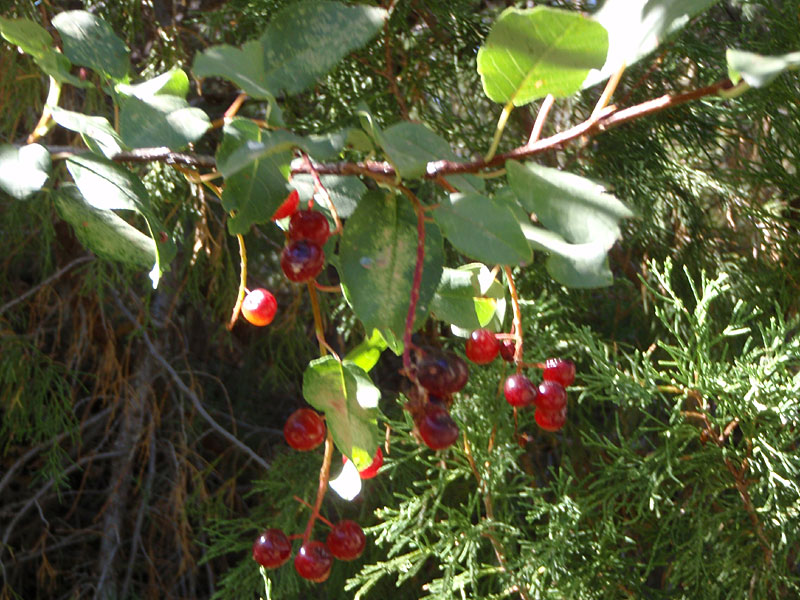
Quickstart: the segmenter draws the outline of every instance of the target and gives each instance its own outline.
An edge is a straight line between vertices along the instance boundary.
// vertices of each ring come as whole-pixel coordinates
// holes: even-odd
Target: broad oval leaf
[[[383,338],[378,330],[373,330],[372,334],[357,346],[348,352],[344,359],[347,362],[351,362],[368,372],[376,365],[382,353],[388,346],[387,342]]]
[[[486,327],[494,318],[497,313],[503,314],[505,307],[505,289],[491,274],[487,267],[478,262],[455,269],[444,268],[441,280],[431,303],[431,310],[438,319],[462,329],[471,331]],[[498,321],[502,322],[502,316]]]
[[[185,72],[179,68],[173,68],[173,69],[151,79],[132,85],[120,83],[115,87],[118,93],[128,96],[133,96],[145,100],[156,95],[171,95],[185,98],[189,91],[189,79]]]
[[[41,58],[45,53],[53,44],[52,38],[48,32],[36,22],[26,19],[7,19],[0,16],[0,35],[10,43],[16,45],[24,52],[36,58]]]
[[[800,51],[777,56],[766,56],[740,50],[728,49],[726,54],[730,79],[735,84],[743,79],[748,85],[758,88],[768,85],[781,74],[786,71],[800,68]]]
[[[76,236],[83,245],[97,255],[103,258],[120,262],[143,268],[151,268],[156,260],[156,245],[153,239],[144,234],[111,211],[98,209],[86,202],[77,187],[67,184],[58,189],[55,195],[55,204],[60,216],[73,227]]]
[[[577,244],[593,242],[599,242],[608,248],[620,235],[619,220],[632,217],[634,213],[599,184],[584,177],[533,163],[522,164],[515,161],[507,161],[506,166],[510,184],[521,204],[529,212],[535,213],[542,225],[555,232],[569,243]]]
[[[683,27],[691,17],[705,11],[720,0],[606,0],[598,11],[592,18],[608,30],[609,42],[607,58],[604,65],[600,68],[591,72],[584,83],[583,87],[589,87],[605,80],[624,65],[630,66],[654,50],[672,33]]]
[[[301,92],[315,83],[349,53],[365,44],[381,29],[388,13],[382,8],[359,5],[347,5],[337,2],[321,0],[295,3],[281,10],[270,22],[259,40],[246,43],[241,50],[228,46],[213,46],[197,56],[194,63],[194,71],[199,76],[220,76],[235,83],[251,96],[263,99],[274,97],[283,91],[290,94]]]
[[[303,396],[310,405],[325,414],[327,426],[338,449],[355,464],[358,469],[365,469],[370,463],[380,442],[380,435],[377,426],[379,391],[374,385],[365,371],[353,363],[340,362],[329,355],[310,362],[303,376]]]
[[[45,184],[49,177],[51,169],[51,158],[49,152],[42,146],[38,144],[29,144],[18,149],[10,145],[0,145],[0,188],[13,197],[20,200],[24,199],[39,191]]]
[[[391,332],[398,340],[403,338],[417,254],[417,239],[416,217],[407,199],[391,193],[369,192],[362,200],[346,224],[340,241],[339,268],[344,292],[357,317],[361,320],[368,332],[374,329]],[[416,325],[427,315],[428,304],[440,280],[443,260],[442,238],[436,225],[427,224],[425,230],[424,263],[415,320]]]
[[[532,257],[531,250],[513,213],[505,206],[495,202],[488,197],[478,194],[453,194],[446,200],[442,201],[433,213],[434,218],[441,228],[445,236],[459,251],[472,258],[488,264],[497,264],[510,265],[530,261]]]
[[[122,79],[127,75],[129,66],[128,49],[125,44],[105,21],[86,11],[76,10],[59,13],[52,19],[52,23],[61,36],[64,54],[74,64],[89,67],[114,79]]]
[[[123,150],[124,145],[120,137],[105,117],[91,116],[57,107],[51,107],[52,118],[55,122],[66,129],[79,133],[92,151],[97,151],[109,158]]]
[[[484,45],[479,50],[477,60],[478,72],[481,76],[485,93],[493,101],[521,106],[551,94],[557,97],[569,96],[579,91],[590,70],[600,68],[605,60],[608,47],[608,34],[603,26],[577,12],[545,7],[538,7],[531,9],[507,8],[493,25]]]
[[[352,215],[361,198],[367,190],[366,186],[356,177],[335,175],[321,175],[320,180],[333,203],[339,217],[345,219]],[[299,193],[302,199],[314,197],[315,201],[326,214],[330,212],[329,206],[321,194],[315,192],[315,185],[311,174],[299,174],[292,177],[291,184]]]
[[[133,96],[122,100],[120,114],[120,134],[125,144],[130,148],[164,147],[177,150],[199,139],[210,128],[210,120],[203,110],[191,107],[182,97],[166,94],[152,96],[144,100]]]

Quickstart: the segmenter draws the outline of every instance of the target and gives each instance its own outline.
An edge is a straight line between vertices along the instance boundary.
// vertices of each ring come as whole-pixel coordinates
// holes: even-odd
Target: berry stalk
[[[331,462],[334,445],[330,428],[328,431],[325,441],[323,461],[319,475],[319,484],[315,501],[305,530],[303,536],[303,544],[305,545],[309,541],[316,519],[320,517],[319,511],[328,486]]]
[[[504,268],[512,300],[513,318],[513,331],[516,336],[514,359],[516,366],[516,372],[521,374],[522,370],[523,345],[522,330],[522,319],[520,305],[516,287],[511,270],[510,266],[505,266]]]
[[[247,269],[247,258],[246,249],[243,237],[240,233],[236,235],[239,244],[240,258],[240,280],[237,298],[232,313],[231,318],[227,326],[227,330],[232,330],[239,316],[242,304],[244,300],[246,291]]]
[[[416,379],[412,374],[410,354],[412,332],[423,272],[425,235],[424,211],[417,197],[409,190],[402,186],[398,186],[412,202],[417,218],[417,233],[418,237],[416,261],[410,296],[410,302],[405,325],[403,340],[403,368],[407,375]]]

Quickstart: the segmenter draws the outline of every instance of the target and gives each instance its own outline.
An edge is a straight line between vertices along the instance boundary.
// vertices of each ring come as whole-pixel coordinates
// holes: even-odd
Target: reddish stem
[[[319,480],[319,484],[316,497],[309,520],[303,535],[303,544],[306,544],[309,540],[313,530],[313,526],[317,518],[323,519],[319,513],[322,501],[326,492],[329,480],[331,461],[334,446],[330,429],[328,429],[327,436],[325,441],[323,462],[320,469]]]
[[[309,503],[303,499],[294,494],[293,499],[302,504],[313,510],[313,506]],[[333,525],[331,522],[321,515],[317,515],[318,519],[333,529]],[[302,537],[301,535],[297,537]]]
[[[512,300],[513,316],[513,328],[516,338],[514,357],[517,374],[522,372],[523,343],[522,330],[522,322],[521,311],[516,286],[509,266],[505,266],[504,270],[507,279]]]

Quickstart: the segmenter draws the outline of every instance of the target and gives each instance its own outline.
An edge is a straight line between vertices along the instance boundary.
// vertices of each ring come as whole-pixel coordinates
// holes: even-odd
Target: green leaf
[[[10,43],[16,45],[24,52],[36,58],[40,58],[44,56],[45,52],[53,46],[53,40],[49,33],[42,27],[38,24],[28,19],[7,19],[0,16],[0,35]]]
[[[374,130],[381,146],[386,153],[390,161],[396,168],[400,176],[404,178],[419,178],[425,174],[428,162],[439,160],[450,160],[458,163],[458,159],[447,141],[422,124],[403,121],[391,126],[383,132],[376,128]],[[449,182],[460,191],[466,192],[470,191],[479,192],[486,188],[483,180],[472,175],[457,175],[445,177]]]
[[[59,13],[52,19],[52,23],[61,36],[64,54],[74,64],[91,68],[114,79],[122,79],[127,75],[129,67],[128,49],[125,44],[105,21],[85,11],[76,10]]]
[[[167,147],[174,150],[179,149],[199,139],[210,128],[210,120],[203,110],[189,106],[185,99],[177,96],[167,94],[151,96],[145,100],[135,97],[128,97],[121,102],[120,121],[120,135],[125,144],[132,148],[155,147]]]
[[[608,286],[613,283],[613,277],[608,265],[607,253],[609,246],[601,242],[593,242],[578,244],[571,244],[555,232],[522,223],[522,231],[534,248],[543,250],[549,253],[546,265],[547,270],[554,279],[565,286],[575,288],[594,288]]]
[[[346,130],[320,135],[300,136],[288,131],[280,130],[273,131],[265,130],[260,134],[260,141],[247,141],[241,145],[221,162],[218,162],[217,167],[224,176],[228,177],[247,167],[253,161],[262,159],[278,153],[284,153],[295,148],[301,148],[311,155],[321,160],[328,160],[337,156],[343,147],[347,137]]]
[[[441,280],[431,303],[431,311],[439,319],[457,327],[471,331],[488,326],[498,311],[503,312],[505,308],[505,289],[492,275],[487,267],[478,262],[455,269],[444,268]]]
[[[380,435],[377,427],[378,405],[380,392],[371,381],[368,374],[356,364],[347,362],[341,363],[332,357],[326,356],[311,362],[305,372],[303,378],[303,396],[314,408],[324,413],[326,418],[326,424],[337,448],[361,470],[369,466],[380,442]]]
[[[20,200],[24,199],[39,191],[45,184],[49,177],[51,169],[51,158],[49,153],[43,146],[36,144],[29,144],[18,149],[10,145],[0,145],[0,188],[13,197]]]
[[[309,88],[350,52],[366,44],[382,27],[388,13],[384,9],[360,5],[349,5],[328,1],[311,1],[292,4],[281,11],[272,19],[258,41],[247,42],[241,50],[228,46],[214,46],[195,57],[194,68],[195,74],[201,77],[218,76],[232,81],[250,96],[262,99],[269,99],[284,91],[289,94],[295,94]]]
[[[630,66],[653,51],[671,34],[683,27],[691,17],[705,11],[720,0],[607,0],[592,18],[608,31],[609,45],[607,59],[601,69],[591,72],[582,87],[589,87],[605,80],[624,65]]]
[[[91,81],[83,81],[78,77],[70,73],[72,64],[67,57],[53,49],[47,49],[41,57],[35,59],[37,66],[46,74],[60,83],[68,83],[74,86],[84,88],[88,88],[92,87]]]
[[[360,199],[368,189],[357,177],[334,175],[321,175],[320,180],[328,193],[340,218],[345,219],[352,215]],[[330,212],[326,201],[318,194],[314,195],[315,188],[312,176],[308,174],[299,174],[292,177],[291,185],[299,192],[301,199],[309,198],[313,195],[317,204],[326,212]]]
[[[123,150],[123,141],[105,117],[91,116],[76,112],[70,111],[57,107],[51,107],[52,115],[55,122],[66,129],[79,133],[92,150],[97,150],[108,158]]]
[[[121,94],[128,96],[134,96],[143,100],[146,100],[156,95],[171,95],[185,98],[189,91],[189,79],[185,72],[181,69],[176,67],[162,74],[151,79],[137,84],[131,85],[121,83],[116,86],[116,91]]]
[[[226,178],[224,191],[221,200],[226,211],[235,213],[228,221],[229,231],[233,234],[246,233],[253,224],[268,222],[272,216],[291,190],[287,180],[288,166],[292,158],[291,151],[282,151],[248,163],[247,167]],[[224,136],[217,153],[216,159],[218,165],[225,164],[233,153],[246,144],[252,142],[261,142],[265,131],[249,119],[237,118],[226,124],[223,130]]]
[[[94,155],[84,154],[67,158],[67,167],[83,197],[90,206],[102,210],[132,210],[142,215],[146,221],[152,237],[155,241],[156,253],[156,263],[150,275],[155,289],[169,262],[176,253],[175,245],[169,237],[162,240],[165,229],[151,210],[149,196],[141,180],[131,172],[108,160]]]
[[[374,329],[391,331],[399,340],[403,337],[417,255],[417,240],[416,217],[408,201],[392,193],[368,192],[345,225],[340,242],[340,273],[345,296],[368,332]],[[427,314],[429,302],[441,278],[443,258],[442,240],[437,226],[426,225],[423,271],[417,306],[415,323],[420,322]]]
[[[154,241],[111,211],[98,209],[87,203],[76,186],[67,184],[58,189],[55,195],[55,204],[61,218],[72,225],[78,239],[83,245],[101,258],[117,261],[143,268],[151,268],[156,260],[156,245]]]
[[[445,236],[459,251],[472,258],[488,264],[501,264],[508,265],[531,261],[531,250],[522,233],[517,220],[508,208],[483,195],[475,194],[453,194],[446,200],[442,201],[433,213],[434,218],[441,228]]]
[[[533,163],[522,164],[515,161],[508,161],[506,165],[509,181],[522,206],[529,212],[534,212],[542,225],[555,232],[569,243],[576,244],[599,242],[609,248],[620,235],[619,220],[632,217],[634,213],[599,184],[583,177]]]
[[[350,362],[355,364],[366,372],[368,372],[377,364],[382,352],[388,347],[387,343],[377,329],[372,332],[371,336],[366,339],[357,346],[347,353],[344,359],[345,363]]]
[[[484,45],[480,48],[477,58],[478,71],[481,76],[485,93],[493,101],[521,106],[550,94],[559,97],[572,95],[578,91],[590,70],[600,68],[605,60],[608,47],[608,36],[604,26],[576,12],[544,7],[538,7],[531,9],[507,8],[493,25]]]
[[[785,71],[800,68],[800,51],[777,56],[765,56],[741,50],[728,49],[726,55],[730,79],[735,84],[743,79],[748,85],[756,88],[768,85]]]

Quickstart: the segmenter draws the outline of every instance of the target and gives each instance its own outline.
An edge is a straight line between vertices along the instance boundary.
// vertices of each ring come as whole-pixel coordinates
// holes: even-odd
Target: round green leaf
[[[52,23],[61,36],[64,54],[74,64],[89,67],[114,79],[122,79],[127,75],[129,67],[128,50],[125,44],[105,21],[85,11],[75,10],[60,13],[52,19]]]
[[[36,144],[29,144],[18,149],[10,145],[0,145],[0,188],[16,199],[24,199],[40,190],[46,182],[49,176],[51,168],[51,158],[49,153],[43,146]]]

